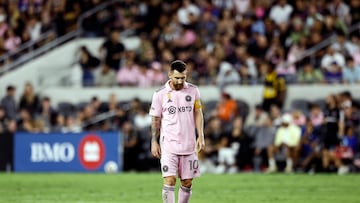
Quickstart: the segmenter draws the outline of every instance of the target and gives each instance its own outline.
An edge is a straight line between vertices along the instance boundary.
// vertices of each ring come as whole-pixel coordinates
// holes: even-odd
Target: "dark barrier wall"
[[[42,134],[16,133],[14,139],[14,168],[15,172],[117,172],[122,170],[122,161],[120,158],[121,135],[117,132],[113,132],[89,133],[85,132],[83,133],[74,133],[68,134],[54,133]]]
[[[4,132],[5,133],[0,133],[0,171],[12,170],[11,167],[13,164],[13,135],[12,133]]]

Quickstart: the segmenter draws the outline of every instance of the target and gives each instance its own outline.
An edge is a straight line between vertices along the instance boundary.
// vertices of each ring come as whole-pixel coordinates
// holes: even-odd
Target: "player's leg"
[[[199,162],[197,157],[195,153],[194,154],[183,156],[180,157],[179,174],[179,176],[181,180],[181,184],[179,188],[178,201],[180,203],[187,203],[189,200],[191,196],[192,192],[192,182],[193,178],[198,177],[200,174],[199,166]]]
[[[161,167],[163,179],[163,183],[162,198],[164,203],[175,203],[175,190],[176,178],[178,162],[178,159],[176,155],[168,153],[162,153],[161,160]]]
[[[163,178],[164,183],[163,186],[162,195],[163,203],[175,203],[175,192],[176,176],[168,176]]]
[[[192,192],[192,179],[183,179],[185,180],[181,180],[181,184],[179,188],[178,196],[178,203],[187,203],[189,200],[191,196]]]

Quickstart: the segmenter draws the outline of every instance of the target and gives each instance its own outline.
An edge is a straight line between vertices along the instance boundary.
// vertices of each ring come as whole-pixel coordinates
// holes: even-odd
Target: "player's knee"
[[[176,182],[176,177],[172,176],[168,176],[170,177],[165,177],[164,180],[164,185],[175,186]]]
[[[182,186],[187,188],[191,188],[192,184],[192,179],[184,179],[186,180],[181,180],[181,184]]]

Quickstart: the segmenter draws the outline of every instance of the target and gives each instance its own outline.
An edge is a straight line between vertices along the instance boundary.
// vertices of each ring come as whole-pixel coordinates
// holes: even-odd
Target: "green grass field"
[[[110,174],[34,174],[8,174],[2,173],[0,176],[0,203],[120,203],[157,203],[162,202],[161,197],[162,181],[160,173],[132,173]],[[360,203],[359,187],[360,185],[360,176],[355,174],[345,176],[317,174],[316,175],[294,174],[290,175],[282,174],[250,174],[242,173],[233,175],[210,175],[206,174],[194,181],[193,190],[192,203],[230,203],[234,202],[245,203],[355,203]]]

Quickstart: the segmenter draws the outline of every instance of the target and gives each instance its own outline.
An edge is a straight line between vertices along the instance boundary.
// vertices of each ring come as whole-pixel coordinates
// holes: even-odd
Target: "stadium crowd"
[[[202,0],[164,1],[122,0],[85,19],[80,25],[84,30],[84,37],[106,37],[110,38],[101,49],[101,53],[93,53],[98,60],[87,62],[86,46],[81,62],[84,74],[83,86],[106,85],[119,85],[146,86],[157,85],[161,77],[154,76],[161,70],[166,70],[168,62],[175,58],[185,60],[193,69],[189,79],[198,85],[211,84],[225,85],[229,83],[252,85],[261,83],[264,73],[261,69],[262,64],[266,63],[276,68],[278,74],[285,77],[288,83],[350,83],[359,82],[360,47],[359,29],[351,29],[360,22],[360,4],[358,0],[334,0],[330,1],[320,0],[295,1],[279,0],[242,1],[238,0]],[[77,20],[83,13],[105,2],[97,0],[16,0],[0,2],[0,46],[3,53],[14,52],[15,58],[22,54],[16,52],[17,47],[29,41],[36,41],[44,33],[51,32],[46,41],[34,44],[35,48],[78,28]],[[306,50],[331,37],[336,35],[336,42],[330,44],[327,49],[315,53],[308,60]],[[120,39],[125,40],[130,37],[138,38],[142,44],[135,50],[126,50]],[[124,81],[123,72],[142,76],[130,81]],[[104,72],[113,82],[102,84],[102,80]],[[155,77],[154,82],[143,82],[143,76]],[[129,70],[125,71],[127,66],[132,66]]]
[[[266,72],[261,68],[267,65],[275,68],[278,75],[285,78],[288,83],[360,83],[360,46],[359,29],[351,29],[359,25],[359,1],[355,0],[347,2],[342,0],[326,1],[289,1],[284,0],[274,1],[214,1],[204,0],[194,1],[186,0],[181,2],[175,1],[153,1],[149,3],[141,2],[125,1],[114,9],[117,18],[109,22],[111,29],[105,33],[108,38],[101,48],[101,53],[97,59],[87,51],[83,52],[83,58],[80,63],[84,72],[83,79],[84,86],[134,86],[143,87],[157,85],[165,79],[160,72],[166,73],[167,67],[170,61],[176,58],[187,62],[191,69],[189,80],[195,84],[202,85],[216,84],[221,88],[228,84],[236,84],[247,85],[262,84]],[[315,46],[324,40],[330,40],[331,36],[337,36],[335,41],[325,48],[308,57],[306,50]],[[130,37],[134,37],[140,39],[140,46],[134,50],[126,50],[121,40],[125,40]],[[101,26],[94,29],[85,30],[85,36],[96,36],[104,30]],[[86,58],[95,58],[96,63],[86,63]],[[102,83],[104,75],[113,82]],[[144,77],[152,79],[144,82]],[[134,76],[129,79],[128,74]]]
[[[175,59],[185,60],[189,68],[188,81],[198,85],[216,85],[222,90],[228,84],[265,86],[263,103],[253,107],[235,100],[225,91],[217,101],[205,103],[207,148],[200,155],[204,172],[217,173],[248,171],[278,171],[327,172],[336,171],[340,174],[359,170],[359,105],[349,92],[341,92],[337,95],[330,95],[320,103],[310,103],[308,109],[283,109],[287,84],[298,83],[343,83],[352,84],[360,82],[360,31],[349,32],[350,28],[360,22],[360,0],[273,1],[229,0],[140,1],[123,0],[83,20],[84,37],[107,37],[97,53],[92,53],[85,47],[81,47],[79,63],[83,71],[83,87],[108,86],[133,86],[141,87],[158,86],[166,82],[168,63]],[[56,107],[52,105],[51,98],[43,97],[28,83],[19,102],[14,99],[16,87],[9,85],[6,89],[6,96],[1,100],[0,115],[0,133],[11,134],[16,131],[36,132],[79,132],[83,130],[121,131],[124,137],[124,170],[148,170],[157,167],[157,162],[151,156],[149,148],[149,134],[150,119],[147,113],[149,104],[136,98],[131,101],[123,101],[114,94],[109,95],[109,101],[100,101],[96,96],[78,104],[60,104]],[[97,0],[58,1],[52,0],[19,0],[15,1],[0,1],[0,40],[3,52],[16,51],[16,47],[29,40],[35,40],[40,34],[50,30],[54,31],[49,40],[76,29],[76,19],[83,13],[102,2]],[[332,36],[336,37],[335,42],[308,57],[306,51]],[[134,36],[140,40],[140,46],[134,50],[127,50],[122,41]],[[95,117],[110,112],[115,113],[100,123],[93,122]]]

